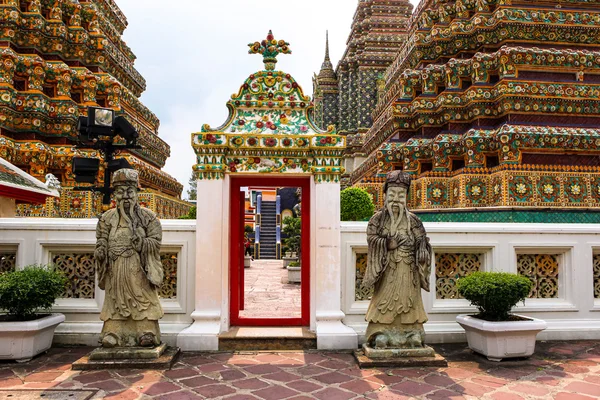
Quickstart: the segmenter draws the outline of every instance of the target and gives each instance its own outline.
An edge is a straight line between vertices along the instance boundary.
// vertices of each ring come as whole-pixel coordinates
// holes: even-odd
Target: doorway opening
[[[230,225],[230,308],[231,324],[235,326],[308,326],[310,307],[309,303],[310,293],[310,178],[275,178],[231,177]]]

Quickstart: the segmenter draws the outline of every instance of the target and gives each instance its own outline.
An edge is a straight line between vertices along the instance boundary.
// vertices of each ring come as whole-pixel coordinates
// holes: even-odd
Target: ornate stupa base
[[[94,350],[89,354],[81,358],[72,364],[72,370],[124,369],[170,369],[174,363],[181,349],[177,348],[167,347],[166,343],[162,343],[154,348],[138,347],[125,347],[105,348],[101,347]]]
[[[358,363],[360,368],[392,367],[396,368],[407,367],[447,367],[448,364],[446,359],[437,353],[430,347],[397,349],[394,348],[382,349],[373,348],[364,343],[362,349],[354,352],[355,357]]]

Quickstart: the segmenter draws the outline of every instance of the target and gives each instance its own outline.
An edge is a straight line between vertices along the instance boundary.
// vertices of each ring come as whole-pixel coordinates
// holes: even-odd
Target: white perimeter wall
[[[558,298],[546,299],[527,299],[524,305],[520,303],[514,311],[522,314],[540,318],[548,322],[548,329],[537,337],[544,340],[567,339],[600,339],[600,299],[594,299],[593,255],[600,253],[600,224],[525,224],[473,223],[424,223],[434,252],[484,253],[482,270],[493,271],[517,272],[517,253],[559,254],[559,287]],[[359,342],[363,343],[366,326],[364,319],[369,301],[355,301],[355,262],[357,253],[367,253],[366,222],[342,222],[342,294],[342,309],[345,314],[344,323],[356,330],[359,335]],[[427,336],[426,341],[434,343],[466,341],[463,330],[455,321],[456,314],[476,312],[476,308],[469,305],[468,301],[461,299],[436,300],[435,285],[435,266],[431,266],[431,292],[422,291],[425,309],[430,319],[425,326]]]
[[[435,252],[475,252],[484,254],[483,270],[517,272],[516,254],[522,252],[559,254],[559,296],[555,299],[531,299],[519,305],[516,311],[546,320],[549,328],[539,335],[540,339],[600,339],[600,299],[594,299],[593,255],[600,252],[600,225],[584,224],[508,224],[426,223],[425,227]],[[96,219],[54,219],[0,218],[0,250],[15,249],[17,267],[38,263],[48,263],[51,252],[94,252]],[[366,223],[342,222],[341,227],[341,284],[336,287],[314,281],[321,279],[332,280],[325,271],[312,275],[311,296],[317,321],[330,321],[333,327],[338,317],[357,333],[362,342],[366,325],[364,317],[368,305],[368,301],[355,301],[355,254],[366,252]],[[202,277],[196,277],[196,271],[202,271],[203,260],[196,259],[196,220],[163,220],[163,250],[178,255],[177,275],[178,289],[176,299],[161,299],[165,312],[161,327],[165,341],[171,345],[176,345],[178,334],[194,321],[191,316],[195,309],[196,282],[202,282]],[[60,299],[53,310],[66,314],[66,322],[58,326],[56,340],[60,343],[96,345],[102,325],[99,319],[104,293],[96,287],[94,299]],[[476,312],[464,299],[441,300],[435,298],[435,268],[432,267],[431,292],[423,292],[425,306],[430,321],[426,324],[427,342],[465,341],[463,331],[455,321],[456,314]],[[321,311],[317,303],[339,297],[343,314],[339,316]],[[313,243],[313,257],[319,257],[318,243]],[[228,288],[221,288],[222,297],[228,293]],[[319,295],[315,290],[329,291]],[[340,307],[335,304],[329,304],[329,308]],[[336,328],[330,332],[341,332]]]
[[[95,232],[98,219],[5,218],[0,218],[0,250],[6,251],[17,250],[16,262],[17,268],[33,264],[49,264],[51,253],[93,253],[96,241]],[[177,275],[178,287],[176,299],[160,299],[166,316],[160,322],[163,338],[169,345],[175,345],[177,334],[192,323],[190,315],[194,308],[195,246],[196,220],[162,220],[163,238],[161,251],[177,254]],[[66,321],[56,328],[55,342],[67,344],[76,344],[97,345],[102,326],[99,316],[104,298],[104,291],[99,289],[96,282],[94,299],[59,299],[52,311],[66,314]]]

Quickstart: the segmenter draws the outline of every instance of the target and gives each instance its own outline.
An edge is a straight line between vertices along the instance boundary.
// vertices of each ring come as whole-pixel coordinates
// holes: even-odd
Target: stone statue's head
[[[402,171],[390,171],[386,177],[386,181],[384,185],[385,201],[386,208],[391,212],[395,209],[398,211],[404,211],[406,208],[408,190],[410,186],[411,179],[411,175]]]
[[[133,209],[138,203],[138,188],[139,182],[137,170],[124,168],[116,171],[113,176],[114,196],[117,204],[117,208],[123,210],[123,209],[128,211]]]

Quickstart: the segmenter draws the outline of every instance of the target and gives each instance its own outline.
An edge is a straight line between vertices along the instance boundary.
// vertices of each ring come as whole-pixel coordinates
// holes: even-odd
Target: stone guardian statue
[[[99,287],[107,292],[100,318],[104,323],[100,339],[103,348],[124,347],[155,347],[161,343],[160,331],[158,321],[164,315],[158,296],[158,290],[163,280],[163,271],[160,255],[162,236],[162,226],[154,213],[138,204],[138,171],[131,169],[120,169],[113,174],[114,196],[116,208],[105,212],[99,220],[96,231],[97,242],[94,254],[99,282]]]
[[[424,344],[424,330],[423,325],[428,319],[424,309],[421,293],[421,288],[429,292],[432,250],[423,225],[419,218],[407,209],[407,197],[411,179],[410,175],[401,171],[394,171],[387,174],[384,190],[385,194],[385,206],[370,219],[367,229],[368,252],[367,267],[362,284],[365,289],[374,287],[374,293],[366,315],[368,325],[366,333],[365,354],[373,358],[401,356],[433,356],[434,350]]]

